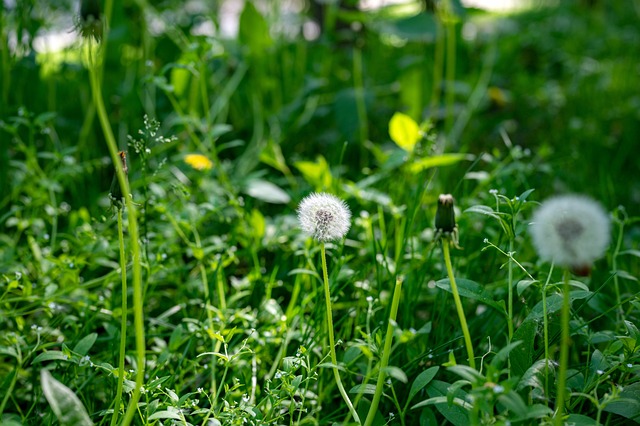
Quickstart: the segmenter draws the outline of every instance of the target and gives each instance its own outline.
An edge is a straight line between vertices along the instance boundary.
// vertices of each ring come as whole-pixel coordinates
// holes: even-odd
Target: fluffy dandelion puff
[[[589,198],[577,195],[566,195],[551,198],[544,202],[534,213],[531,228],[533,243],[539,255],[543,260],[552,261],[557,265],[575,268],[589,267],[597,258],[601,257],[609,244],[610,238],[610,220],[600,204]]]
[[[340,239],[344,237],[350,228],[350,223],[351,213],[346,203],[334,195],[325,193],[312,193],[302,200],[297,211],[299,220],[302,230],[320,242],[326,242]]]
[[[184,161],[193,168],[197,170],[210,170],[213,165],[211,161],[205,156],[201,154],[189,154],[184,157]]]

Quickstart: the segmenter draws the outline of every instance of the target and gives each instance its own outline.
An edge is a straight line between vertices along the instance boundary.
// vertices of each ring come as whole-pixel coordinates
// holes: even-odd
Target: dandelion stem
[[[449,241],[443,239],[442,246],[443,254],[452,291],[456,308],[459,318],[466,346],[468,356],[469,366],[474,369],[476,368],[475,363],[475,359],[473,351],[473,348],[464,312],[461,302],[456,283],[450,258]]]
[[[396,281],[389,319],[381,361],[379,368],[378,379],[376,384],[376,388],[368,414],[365,421],[364,426],[370,426],[373,422],[382,393],[386,372],[385,370],[388,365],[389,358],[391,353],[391,347],[393,335],[393,330],[396,320],[401,292],[402,283],[402,279],[397,278]]]
[[[569,324],[570,310],[570,289],[569,285],[570,277],[570,272],[565,269],[563,284],[563,301],[561,315],[561,332],[559,372],[558,374],[556,398],[556,411],[554,419],[554,426],[561,426],[563,423],[563,419],[566,389],[565,388],[567,372],[568,357],[568,353],[570,342]]]
[[[136,377],[135,386],[121,425],[127,426],[130,424],[137,409],[144,377],[145,361],[145,343],[142,294],[141,264],[139,236],[137,220],[137,211],[131,196],[128,182],[126,178],[122,163],[118,155],[117,145],[108,117],[102,93],[100,79],[102,58],[98,63],[94,63],[89,66],[91,89],[98,116],[111,157],[116,169],[117,178],[125,200],[128,216],[128,227],[132,257],[133,283],[134,325],[136,340]]]
[[[322,266],[327,315],[327,322],[329,338],[331,359],[334,366],[332,368],[338,389],[348,407],[351,414],[358,424],[361,424],[359,417],[344,388],[339,374],[337,357],[335,352],[334,331],[332,316],[332,308],[327,268],[325,244],[324,241],[321,245],[321,250]]]
[[[513,238],[509,238],[509,250],[508,273],[508,341],[509,345],[512,342],[514,330],[513,323],[513,262],[514,240]],[[511,355],[509,355],[507,360],[508,364],[508,376],[511,377]]]
[[[550,357],[549,352],[548,320],[546,295],[549,282],[553,272],[554,265],[552,262],[550,270],[548,274],[547,279],[542,289],[542,297],[543,319],[544,352],[545,354],[545,365],[544,374],[545,382],[544,391],[547,396],[549,391],[549,387],[548,378]],[[547,403],[548,405],[548,398],[546,398]]]
[[[122,287],[121,292],[122,301],[121,310],[121,323],[120,342],[118,368],[118,380],[111,426],[117,425],[118,416],[120,412],[120,408],[124,379],[124,369],[126,345],[127,315],[127,266],[124,241],[122,208],[117,208],[117,220],[119,243],[120,258],[121,278],[121,283]]]

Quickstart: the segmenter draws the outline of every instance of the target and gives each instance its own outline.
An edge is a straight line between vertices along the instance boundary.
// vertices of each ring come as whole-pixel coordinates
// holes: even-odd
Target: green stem
[[[385,370],[388,365],[388,363],[391,352],[394,325],[396,321],[397,314],[401,292],[402,283],[402,279],[398,278],[397,277],[395,286],[389,318],[384,347],[380,364],[376,388],[370,408],[364,424],[364,426],[370,426],[373,422],[382,393],[386,374]]]
[[[549,387],[548,378],[549,374],[548,368],[550,360],[549,349],[548,323],[547,306],[546,298],[547,288],[553,272],[554,265],[552,263],[547,279],[542,289],[543,324],[544,347],[545,359],[545,366],[544,373],[545,383],[544,390],[546,395],[550,394],[549,393]],[[548,398],[546,398],[547,404],[548,406]]]
[[[570,288],[569,286],[570,274],[569,270],[565,270],[563,284],[563,300],[561,316],[561,340],[560,344],[561,348],[559,370],[557,383],[556,402],[556,411],[554,419],[554,426],[561,426],[563,423],[563,416],[565,408],[565,398],[566,388],[565,390],[567,371],[568,355],[570,340],[569,320],[570,316]]]
[[[443,240],[442,245],[443,254],[455,303],[466,346],[468,356],[469,366],[474,369],[476,369],[473,348],[464,312],[461,302],[456,283],[450,258],[449,241]]]
[[[509,345],[512,342],[514,330],[513,321],[513,264],[512,260],[514,245],[514,240],[510,238],[509,243],[509,250],[508,273],[508,337],[508,341]],[[507,360],[508,366],[508,377],[511,378],[511,359],[510,354]]]
[[[323,276],[327,315],[327,322],[329,338],[331,360],[334,365],[332,369],[334,373],[335,380],[340,393],[348,407],[351,414],[358,424],[361,424],[359,417],[344,388],[339,374],[337,357],[335,351],[334,330],[332,316],[332,307],[327,269],[325,244],[321,242],[321,252]]]
[[[131,196],[129,185],[124,172],[122,163],[118,155],[117,144],[107,114],[100,84],[100,75],[101,65],[93,63],[89,68],[92,93],[98,116],[112,161],[115,166],[117,178],[125,201],[128,214],[128,228],[130,239],[132,258],[133,284],[134,326],[136,337],[136,366],[137,372],[134,390],[121,425],[128,426],[132,420],[136,410],[138,401],[140,397],[142,384],[144,379],[145,359],[145,343],[142,296],[141,264],[139,238],[137,219],[137,210]]]
[[[114,410],[111,423],[111,426],[117,425],[117,421],[120,410],[124,378],[124,371],[126,344],[127,316],[127,265],[125,251],[122,212],[122,208],[117,208],[117,219],[120,255],[121,281],[122,286],[121,295],[122,299],[121,314],[121,325],[120,342],[118,366],[118,377],[117,390],[114,405]]]

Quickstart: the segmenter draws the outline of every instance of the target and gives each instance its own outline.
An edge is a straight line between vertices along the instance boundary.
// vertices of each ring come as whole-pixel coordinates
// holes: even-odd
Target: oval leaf
[[[421,138],[419,126],[412,118],[405,114],[398,112],[396,112],[392,117],[389,123],[389,134],[392,140],[401,148],[409,153],[413,152],[415,145]]]

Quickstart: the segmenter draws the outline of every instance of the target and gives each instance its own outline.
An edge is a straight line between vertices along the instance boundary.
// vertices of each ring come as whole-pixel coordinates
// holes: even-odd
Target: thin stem
[[[370,408],[364,424],[364,426],[370,426],[373,422],[382,393],[386,372],[385,370],[388,365],[388,363],[391,352],[394,325],[396,322],[397,313],[400,299],[402,283],[402,279],[397,278],[396,281],[387,330],[385,338],[385,342],[381,360],[376,388]]]
[[[549,375],[549,367],[548,369],[550,359],[549,348],[548,321],[546,296],[547,288],[553,272],[554,264],[552,263],[547,279],[542,289],[543,324],[544,347],[545,359],[545,367],[544,372],[545,384],[544,388],[545,390],[545,394],[548,395],[549,389],[548,377]],[[546,398],[547,404],[548,405],[549,398]]]
[[[513,324],[513,264],[512,259],[514,247],[514,240],[510,238],[509,243],[509,252],[510,254],[508,264],[508,331],[508,343],[510,344],[513,338],[514,329]],[[511,359],[510,354],[507,361],[508,365],[508,376],[511,377]]]
[[[321,252],[323,276],[327,315],[327,322],[330,345],[330,353],[332,362],[334,365],[332,369],[334,373],[336,384],[344,400],[348,407],[351,414],[358,424],[361,424],[359,417],[344,388],[339,374],[337,357],[335,352],[334,331],[332,316],[332,308],[327,268],[325,244],[321,242]]]
[[[466,346],[468,356],[469,366],[474,369],[476,369],[473,348],[464,312],[461,302],[456,283],[450,258],[449,241],[443,240],[442,245],[443,254],[451,287],[455,304],[463,334]]]
[[[137,369],[135,387],[122,423],[123,426],[129,425],[137,409],[137,404],[140,397],[142,384],[144,379],[145,359],[145,343],[142,296],[141,264],[139,238],[137,219],[137,210],[131,196],[129,185],[124,172],[122,163],[118,155],[117,144],[107,114],[100,83],[100,65],[95,63],[89,66],[91,88],[94,102],[110,155],[115,166],[118,180],[125,201],[128,214],[128,227],[132,256],[133,283],[134,325],[136,336],[136,359]]]
[[[566,382],[568,358],[568,353],[570,341],[569,319],[570,317],[570,297],[569,290],[570,272],[565,269],[563,284],[563,300],[561,316],[561,338],[560,347],[561,345],[559,372],[558,374],[556,402],[556,411],[554,419],[554,426],[561,426],[563,423],[563,416],[565,408],[565,395],[566,391],[565,386]]]
[[[118,207],[117,212],[117,221],[119,242],[121,277],[121,283],[122,287],[121,292],[122,301],[121,310],[121,321],[120,342],[118,368],[118,379],[116,395],[114,405],[114,410],[111,422],[111,426],[117,425],[118,416],[120,412],[120,406],[122,395],[124,376],[124,369],[126,345],[127,315],[127,266],[124,241],[122,209]]]

